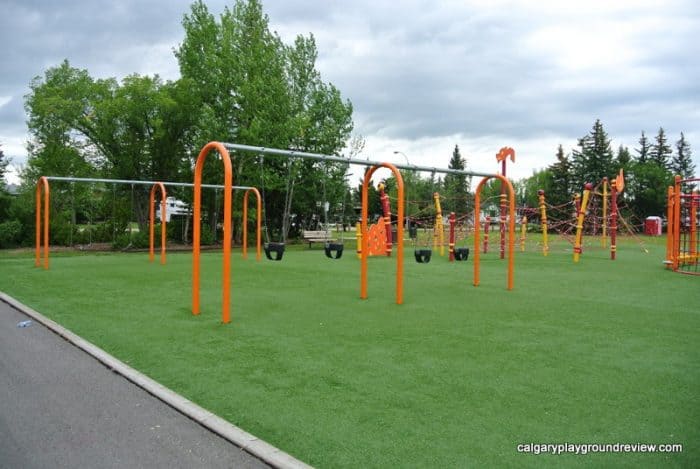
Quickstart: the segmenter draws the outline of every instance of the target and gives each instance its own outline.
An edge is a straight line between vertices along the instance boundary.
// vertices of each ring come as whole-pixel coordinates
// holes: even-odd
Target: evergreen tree
[[[460,213],[466,212],[470,199],[469,195],[471,180],[467,175],[459,174],[446,174],[443,181],[445,202],[444,203],[443,212],[447,213],[451,212]],[[449,169],[466,170],[466,160],[461,155],[458,147],[456,144],[448,166]]]
[[[545,196],[549,203],[553,205],[560,205],[568,202],[571,198],[571,193],[572,189],[571,182],[571,163],[568,156],[564,152],[562,145],[560,143],[556,155],[557,162],[551,165],[547,168],[551,176],[551,187],[549,192],[545,192]],[[544,190],[546,188],[539,188]]]
[[[613,171],[613,155],[610,140],[599,119],[597,118],[590,133],[578,141],[579,150],[573,150],[572,161],[573,176],[572,178],[575,190],[583,190],[583,185],[588,182],[596,184]]]
[[[655,143],[651,145],[650,154],[649,153],[650,160],[657,164],[660,168],[669,169],[670,165],[669,160],[672,154],[671,146],[668,144],[664,129],[660,127],[655,139]]]
[[[689,179],[694,178],[695,166],[692,160],[692,154],[690,145],[686,140],[683,132],[680,133],[680,138],[676,143],[676,152],[672,158],[670,167],[674,176],[679,175],[683,179]]]
[[[619,171],[621,169],[626,173],[628,172],[631,166],[632,162],[632,157],[630,152],[628,148],[620,144],[614,163],[615,170],[614,174],[610,174],[609,177],[614,177]]]
[[[7,193],[6,187],[6,183],[5,178],[6,168],[9,162],[5,157],[4,153],[0,145],[0,221],[1,223],[6,216],[9,208],[10,200]]]
[[[644,131],[642,131],[639,141],[640,148],[636,149],[637,155],[636,161],[642,164],[646,163],[649,158],[651,150],[650,145]]]
[[[5,189],[6,182],[5,179],[6,168],[9,162],[5,157],[5,156],[0,143],[0,192],[1,194]]]

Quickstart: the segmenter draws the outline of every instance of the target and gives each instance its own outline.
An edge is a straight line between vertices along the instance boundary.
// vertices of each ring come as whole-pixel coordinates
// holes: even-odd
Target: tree
[[[642,164],[646,163],[650,156],[651,151],[651,147],[646,136],[644,131],[642,131],[639,141],[640,148],[636,149],[637,155],[636,161]]]
[[[24,176],[33,182],[41,175],[84,177],[98,174],[117,179],[148,180],[178,180],[183,168],[188,167],[190,146],[187,136],[192,125],[193,110],[186,82],[163,82],[157,77],[127,76],[120,85],[114,78],[93,80],[87,71],[74,68],[65,60],[61,65],[47,69],[44,76],[33,79],[25,104],[29,117],[30,144],[28,165]],[[148,188],[135,187],[133,191],[120,186],[118,193],[124,204],[130,204],[133,196],[135,215],[126,210],[125,221],[134,216],[144,230],[148,215]],[[89,197],[81,186],[77,199]],[[70,205],[74,205],[75,193],[71,192]]]
[[[0,220],[4,220],[7,216],[8,210],[9,210],[10,200],[8,193],[7,193],[5,176],[6,172],[6,168],[9,162],[6,158],[0,144]]]
[[[628,148],[620,144],[614,162],[615,172],[609,176],[613,176],[618,173],[621,168],[626,174],[631,167],[632,163],[632,157],[630,152]]]
[[[632,198],[632,204],[633,210],[637,216],[643,219],[648,216],[660,216],[665,213],[666,201],[666,189],[671,181],[667,171],[651,161],[644,163],[637,162],[633,164],[632,171],[634,176],[626,185],[625,192],[629,194]]]
[[[586,136],[578,140],[579,150],[574,150],[572,157],[572,181],[575,189],[582,190],[585,183],[590,182],[596,184],[613,172],[613,153],[611,147],[610,140],[599,119],[594,122],[592,131]]]
[[[470,192],[471,178],[463,174],[455,174],[447,173],[444,178],[444,193],[445,201],[443,211],[447,213],[451,212],[460,213],[466,212],[470,202]],[[461,155],[458,147],[456,144],[448,166],[449,169],[462,170],[466,170],[466,160]]]
[[[643,218],[652,215],[657,216],[664,213],[666,202],[666,189],[672,181],[668,168],[668,160],[671,150],[667,143],[664,131],[660,128],[654,144],[649,144],[643,131],[639,141],[640,148],[636,150],[638,157],[632,164],[630,168],[626,192],[636,215]]]
[[[667,138],[664,129],[660,127],[654,142],[650,148],[649,159],[663,169],[668,169],[670,165],[670,161],[669,160],[672,154],[672,150],[670,146],[667,142]]]
[[[673,175],[679,175],[683,179],[689,179],[694,178],[695,166],[692,160],[692,154],[690,145],[686,140],[683,132],[680,133],[680,138],[676,143],[676,153],[673,155],[670,166]]]
[[[227,8],[217,21],[201,0],[192,4],[190,14],[184,16],[185,39],[176,53],[182,76],[190,79],[201,105],[196,134],[200,145],[211,139],[254,145],[336,154],[343,149],[352,129],[352,107],[349,101],[343,101],[338,88],[323,82],[316,68],[317,51],[313,36],[296,38],[293,46],[285,46],[277,34],[269,31],[269,21],[258,0],[237,0],[231,10]],[[291,213],[313,211],[322,185],[342,195],[345,190],[343,177],[345,164],[331,165],[273,157],[265,158],[263,168],[256,165],[254,155],[239,153],[236,157],[234,173],[241,184],[264,185],[267,217],[280,238],[286,238],[291,223]],[[294,204],[295,189],[300,191],[302,203]]]
[[[568,156],[564,152],[562,145],[560,143],[556,155],[557,162],[547,168],[551,176],[551,187],[548,191],[543,187],[539,189],[545,190],[546,200],[553,205],[561,205],[569,202],[571,199],[572,186],[571,163]]]

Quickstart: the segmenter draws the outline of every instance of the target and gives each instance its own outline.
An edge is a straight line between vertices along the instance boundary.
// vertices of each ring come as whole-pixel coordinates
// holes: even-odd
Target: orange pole
[[[255,188],[250,188],[244,193],[243,210],[243,258],[247,260],[247,218],[249,195],[251,191],[255,194],[257,203],[256,206],[257,213],[256,224],[256,260],[261,261],[261,248],[262,244],[261,237],[261,213],[262,209],[261,204],[261,199],[259,191]]]
[[[201,211],[201,199],[202,171],[205,160],[210,151],[215,150],[221,155],[224,166],[224,213],[223,246],[222,315],[222,323],[230,323],[230,262],[231,240],[231,196],[233,181],[232,167],[229,152],[220,142],[209,142],[201,149],[195,165],[194,184],[193,242],[192,301],[192,313],[197,316],[200,312],[200,253]]]
[[[545,198],[545,192],[541,188],[538,192],[540,212],[543,244],[543,256],[547,257],[548,253],[548,224],[547,220]]]
[[[36,203],[35,226],[36,241],[35,256],[35,266],[41,266],[41,209],[42,205],[41,200],[41,194],[43,188],[44,198],[43,204],[44,210],[44,224],[43,228],[44,246],[44,257],[43,266],[46,271],[49,267],[49,246],[50,196],[49,183],[47,178],[43,176],[38,179],[36,190]]]
[[[246,191],[244,195],[243,202],[242,227],[242,258],[247,260],[247,249],[248,241],[247,237],[248,231],[247,225],[248,207],[248,191]]]
[[[397,234],[397,262],[396,285],[396,304],[403,304],[403,245],[404,213],[404,185],[402,177],[398,169],[390,163],[380,163],[379,165],[373,166],[366,171],[362,189],[362,201],[361,222],[360,226],[361,230],[361,249],[360,258],[361,262],[360,281],[360,299],[367,299],[367,292],[368,226],[367,220],[368,216],[368,189],[372,176],[376,170],[382,167],[390,169],[396,178],[398,191]]]
[[[681,204],[681,184],[680,186],[681,176],[675,176],[674,183],[674,213],[673,220],[674,224],[673,243],[673,255],[672,262],[673,270],[675,271],[679,268],[680,242],[680,226]]]
[[[513,187],[509,180],[501,175],[496,175],[483,178],[477,187],[475,195],[475,204],[474,219],[476,224],[480,217],[480,207],[481,191],[487,181],[492,178],[495,177],[502,181],[507,186],[509,197],[509,215],[508,230],[509,234],[508,247],[507,289],[512,290],[514,286],[515,228],[515,197]],[[473,283],[477,287],[480,283],[480,254],[479,250],[480,236],[479,229],[475,230],[474,249],[474,278]]]
[[[154,257],[154,235],[155,213],[154,202],[155,204],[155,192],[158,187],[160,189],[161,197],[161,259],[160,261],[161,265],[165,265],[166,261],[166,246],[167,224],[166,200],[167,196],[166,190],[164,186],[161,182],[156,182],[152,187],[150,193],[150,202],[149,219],[150,223],[149,230],[149,261],[153,263]]]
[[[667,269],[672,267],[674,254],[673,251],[673,244],[675,224],[674,215],[674,187],[669,185],[667,193],[667,222],[666,257],[666,263]]]

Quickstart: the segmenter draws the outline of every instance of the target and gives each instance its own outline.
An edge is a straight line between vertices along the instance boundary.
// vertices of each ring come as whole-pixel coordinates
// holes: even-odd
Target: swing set
[[[133,205],[133,185],[140,185],[151,186],[149,209],[149,259],[152,263],[154,259],[155,198],[156,192],[160,192],[161,226],[161,239],[160,262],[163,266],[166,262],[167,207],[166,202],[167,197],[166,186],[181,187],[193,187],[195,184],[187,183],[91,178],[81,178],[50,176],[43,176],[38,179],[36,190],[35,235],[35,266],[39,267],[43,264],[43,268],[48,270],[49,266],[50,212],[50,181],[89,183],[102,183],[115,185],[120,184],[129,184],[132,188],[132,207]],[[247,223],[249,196],[251,192],[257,197],[257,261],[261,256],[261,197],[256,187],[247,186],[232,186],[232,189],[245,190],[243,205],[243,235],[242,258],[247,259],[248,230]],[[205,184],[200,187],[219,189],[224,186]],[[43,232],[43,245],[42,242],[42,230]]]
[[[507,289],[512,291],[514,276],[515,202],[515,197],[512,185],[504,176],[460,170],[423,167],[412,165],[402,165],[297,151],[261,147],[232,143],[210,142],[201,149],[196,161],[194,175],[194,211],[192,293],[192,313],[196,315],[200,314],[200,243],[201,183],[202,171],[206,158],[211,151],[218,152],[224,165],[224,216],[222,294],[222,323],[230,323],[230,282],[231,206],[231,191],[233,180],[232,164],[229,150],[241,151],[269,155],[362,165],[368,167],[364,175],[361,198],[362,202],[360,230],[361,241],[360,266],[360,299],[368,299],[367,276],[368,266],[367,243],[368,221],[368,189],[373,175],[379,168],[388,168],[396,179],[398,192],[397,227],[396,284],[396,304],[403,304],[403,263],[404,245],[403,241],[404,219],[404,184],[399,168],[420,171],[446,173],[475,176],[480,176],[484,178],[477,187],[475,201],[475,220],[479,220],[480,206],[480,193],[486,182],[493,178],[499,179],[507,187],[510,201],[508,266],[507,271]],[[474,264],[474,287],[480,284],[480,266],[478,249],[475,249]],[[479,246],[479,231],[475,230],[475,247]]]

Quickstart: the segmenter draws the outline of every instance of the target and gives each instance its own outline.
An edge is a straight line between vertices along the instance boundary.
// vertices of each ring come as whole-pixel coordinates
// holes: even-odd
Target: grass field
[[[700,467],[700,278],[675,274],[662,269],[663,247],[656,240],[644,254],[635,242],[623,242],[613,263],[603,249],[587,247],[579,264],[573,265],[568,244],[555,245],[547,259],[532,249],[516,256],[515,290],[505,291],[505,262],[490,253],[483,258],[481,287],[472,287],[472,260],[453,264],[435,255],[429,264],[416,264],[407,256],[405,305],[394,304],[395,259],[370,258],[369,299],[359,300],[359,263],[351,249],[338,261],[326,259],[321,249],[288,250],[282,262],[242,260],[236,251],[232,263],[232,324],[221,325],[221,253],[205,253],[202,257],[202,315],[190,315],[191,254],[169,254],[167,266],[148,263],[146,253],[90,255],[53,255],[49,272],[34,267],[30,254],[0,254],[0,289],[11,295],[182,395],[298,458],[318,467],[535,467],[551,466],[624,467]],[[518,443],[682,443],[683,453],[632,454],[538,455],[517,453]]]

